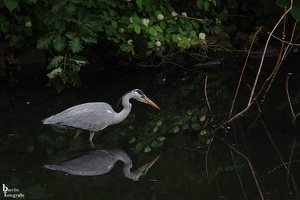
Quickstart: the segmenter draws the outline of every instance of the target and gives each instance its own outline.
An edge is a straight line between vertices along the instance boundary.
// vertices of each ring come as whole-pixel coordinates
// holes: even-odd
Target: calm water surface
[[[13,197],[4,197],[4,190],[13,189],[5,194],[20,195],[15,197],[30,199],[162,199],[246,199],[245,195],[249,200],[261,199],[249,167],[246,160],[234,153],[223,143],[217,139],[210,149],[211,153],[208,158],[209,166],[215,165],[210,178],[206,178],[205,165],[206,147],[190,150],[187,142],[177,142],[176,137],[165,141],[164,145],[149,152],[134,153],[127,139],[114,143],[102,138],[102,133],[107,137],[115,134],[115,129],[109,127],[101,133],[95,134],[94,141],[97,148],[112,148],[124,150],[132,157],[134,170],[153,159],[156,155],[163,154],[157,162],[140,181],[135,182],[126,178],[122,174],[122,164],[118,163],[110,173],[101,176],[89,177],[74,176],[45,169],[41,167],[50,161],[64,157],[72,153],[89,149],[88,134],[84,133],[74,142],[68,142],[74,135],[74,131],[55,130],[48,126],[42,125],[41,120],[74,105],[86,102],[99,101],[106,101],[114,106],[120,96],[129,90],[140,86],[130,87],[134,84],[130,82],[126,88],[93,83],[77,88],[66,89],[63,93],[59,94],[39,83],[28,81],[13,85],[2,84],[1,91],[0,110],[1,125],[0,144],[0,176],[2,187],[0,194],[0,199],[8,199]],[[242,118],[229,126],[231,130],[224,130],[224,139],[232,145],[237,145],[232,141],[240,141],[238,145],[243,145],[243,153],[249,157],[259,177],[259,182],[267,199],[300,199],[295,192],[295,187],[300,193],[300,151],[299,128],[290,129],[290,113],[288,107],[280,101],[285,98],[284,81],[278,80],[274,85],[274,89],[264,104],[263,111],[266,125],[262,125],[261,120],[257,119],[257,108],[250,111],[249,118]],[[267,132],[271,134],[283,160],[288,163],[293,148],[294,153],[291,160],[296,161],[289,166],[293,174],[294,182],[291,178],[287,179],[287,174],[277,153],[268,137]],[[132,100],[133,107],[132,114],[139,116],[134,120],[139,120],[143,112],[149,112],[159,118],[159,112],[146,105]],[[242,177],[237,176],[236,170],[230,166],[225,166],[214,162],[214,158],[233,160],[232,155],[238,160]],[[145,89],[144,92],[163,109],[169,107],[161,100],[167,97],[155,95],[155,90]],[[299,84],[294,79],[291,83],[291,88],[294,96],[299,93]],[[220,107],[229,106],[220,104]],[[299,108],[299,102],[295,108]],[[148,116],[146,120],[152,120]],[[243,185],[239,184],[242,179]],[[295,74],[295,78],[300,76]]]

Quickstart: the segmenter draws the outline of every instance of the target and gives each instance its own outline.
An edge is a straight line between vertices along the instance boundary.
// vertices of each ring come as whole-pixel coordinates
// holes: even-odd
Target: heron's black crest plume
[[[120,104],[121,100],[122,102],[123,97],[129,93],[133,92],[134,91],[141,95],[143,99],[145,96],[145,95],[143,91],[139,89],[135,89],[133,90],[128,92],[121,96],[121,97],[118,101],[116,105],[116,108],[118,108]]]

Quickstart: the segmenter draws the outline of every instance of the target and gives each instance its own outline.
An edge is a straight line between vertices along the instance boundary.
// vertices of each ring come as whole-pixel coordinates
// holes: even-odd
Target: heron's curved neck
[[[123,174],[130,179],[132,179],[136,178],[137,175],[133,172],[130,171],[130,170],[132,166],[132,161],[130,157],[124,152],[120,150],[115,150],[113,154],[114,154],[113,156],[115,160],[119,160],[123,162],[124,163],[123,170]]]
[[[114,124],[117,124],[121,122],[128,116],[131,111],[132,106],[129,101],[131,97],[130,94],[127,94],[123,96],[122,99],[123,110],[118,113],[116,113],[115,117],[114,115],[115,120]]]

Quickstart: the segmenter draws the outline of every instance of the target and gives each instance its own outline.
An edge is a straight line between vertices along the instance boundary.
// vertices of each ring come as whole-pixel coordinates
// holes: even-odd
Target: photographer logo
[[[20,190],[16,188],[12,188],[12,189],[7,187],[5,184],[2,184],[3,191],[3,195],[4,197],[17,198],[25,198],[25,195],[19,191]]]

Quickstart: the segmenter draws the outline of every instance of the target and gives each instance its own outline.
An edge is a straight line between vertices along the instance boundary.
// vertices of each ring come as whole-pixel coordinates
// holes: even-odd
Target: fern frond
[[[50,60],[48,67],[48,69],[58,68],[62,63],[64,58],[64,56],[56,56]]]
[[[83,50],[83,46],[82,45],[79,37],[73,37],[75,38],[71,38],[68,43],[69,43],[69,46],[71,50],[73,53],[77,53]]]
[[[52,33],[50,33],[44,36],[39,38],[37,42],[37,48],[40,49],[48,49],[53,40],[53,39],[55,35]]]
[[[53,41],[53,43],[55,50],[59,51],[59,52],[66,48],[66,38],[60,35],[56,35]]]
[[[97,44],[95,43],[97,43],[97,39],[93,37],[83,36],[81,36],[81,38],[84,42],[89,43]]]

